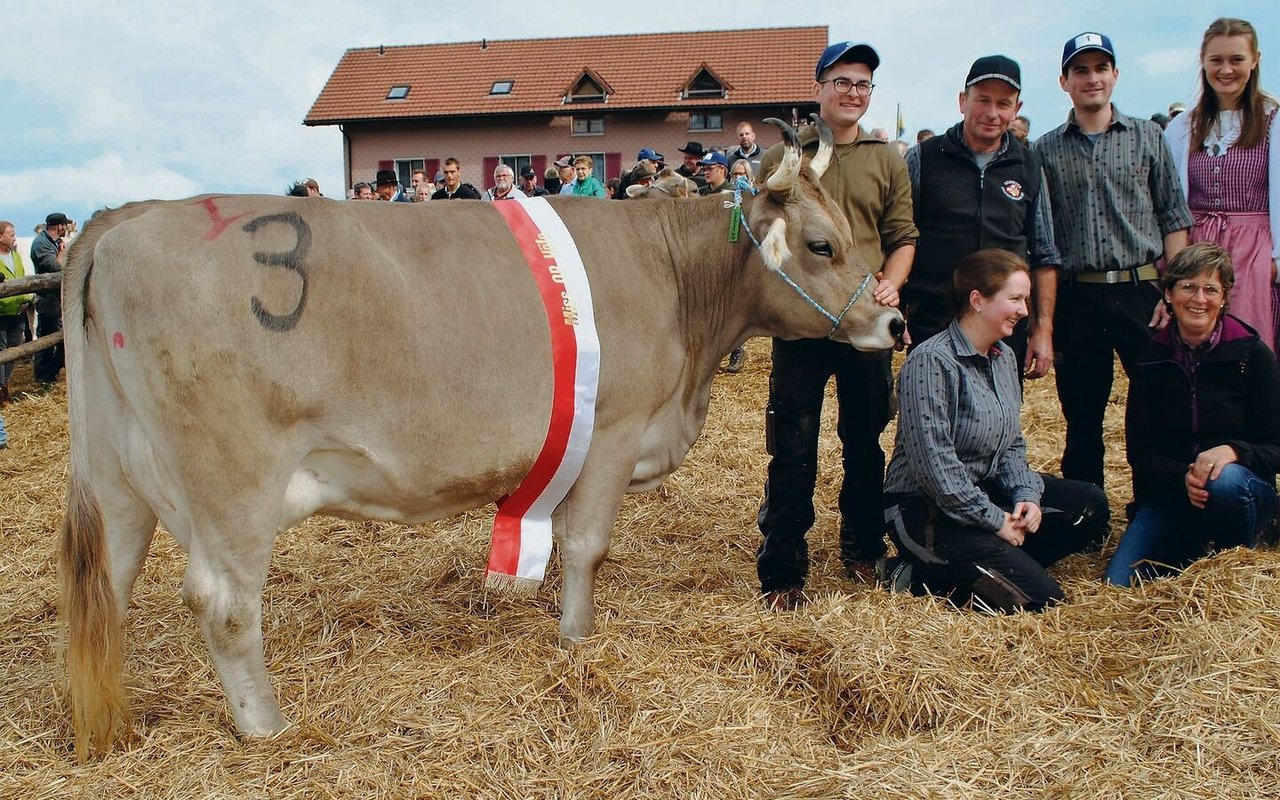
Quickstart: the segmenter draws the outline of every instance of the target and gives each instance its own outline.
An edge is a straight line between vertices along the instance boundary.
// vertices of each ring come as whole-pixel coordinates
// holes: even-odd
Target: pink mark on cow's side
[[[246,212],[226,218],[222,218],[214,198],[205,198],[191,204],[201,205],[206,209],[213,223],[211,228],[205,235],[205,241],[213,241],[219,236],[235,221],[252,213]]]
[[[123,349],[125,345],[123,333],[118,331],[113,334],[112,341],[116,349]]]

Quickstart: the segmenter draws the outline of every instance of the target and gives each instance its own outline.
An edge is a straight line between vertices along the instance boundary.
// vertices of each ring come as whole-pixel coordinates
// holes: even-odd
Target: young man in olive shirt
[[[875,559],[884,553],[883,495],[884,455],[878,440],[891,416],[891,351],[862,353],[847,345],[825,340],[774,340],[768,414],[772,457],[758,523],[764,538],[758,553],[757,570],[766,599],[773,607],[786,608],[800,602],[809,564],[805,535],[814,522],[813,494],[816,481],[819,426],[826,382],[835,375],[839,408],[838,431],[843,447],[844,478],[839,499],[841,515],[841,557],[850,575],[870,579]],[[913,219],[910,184],[903,159],[890,146],[868,135],[859,124],[870,103],[873,73],[881,61],[875,50],[865,43],[841,42],[824,49],[815,71],[814,92],[821,116],[834,133],[835,153],[820,183],[850,221],[856,252],[878,279],[872,294],[880,305],[898,306],[898,291],[909,274],[918,234]],[[779,164],[784,146],[778,145],[764,153],[758,178],[762,184]],[[802,130],[800,136],[806,155],[814,155],[818,145],[816,127]]]

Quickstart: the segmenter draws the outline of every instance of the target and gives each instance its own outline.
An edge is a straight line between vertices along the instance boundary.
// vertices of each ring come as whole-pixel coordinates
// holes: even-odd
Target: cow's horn
[[[828,124],[816,113],[811,113],[810,118],[817,127],[819,134],[819,147],[817,152],[810,162],[810,166],[815,180],[820,179],[830,165],[834,152],[834,136]]]
[[[802,152],[797,133],[791,126],[777,118],[766,118],[764,122],[778,127],[782,133],[785,144],[784,153],[780,164],[766,182],[766,186],[770,191],[788,193],[792,190],[800,171]]]

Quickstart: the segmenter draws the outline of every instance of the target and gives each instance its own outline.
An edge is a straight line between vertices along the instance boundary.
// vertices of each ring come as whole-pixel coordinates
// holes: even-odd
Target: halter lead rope
[[[739,227],[745,230],[749,239],[763,256],[763,248],[747,221],[742,208],[742,192],[746,191],[755,196],[759,191],[743,176],[739,176],[734,184],[732,203],[726,201],[725,206],[733,209],[730,224],[729,242],[736,242]],[[833,315],[799,286],[779,265],[777,273],[796,293],[830,322],[833,326],[823,338],[830,339],[838,329],[843,319],[865,290],[874,276],[868,273],[839,315]]]

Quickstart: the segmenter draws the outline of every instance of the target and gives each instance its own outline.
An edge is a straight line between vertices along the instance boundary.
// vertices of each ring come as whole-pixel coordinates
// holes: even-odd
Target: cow
[[[159,520],[190,556],[180,592],[201,630],[240,735],[263,738],[288,727],[274,696],[263,655],[262,594],[275,537],[315,513],[418,524],[482,506],[508,494],[530,469],[547,429],[552,385],[549,324],[519,246],[492,203],[364,204],[264,196],[206,196],[188,200],[143,202],[97,213],[69,253],[64,282],[70,449],[67,509],[59,545],[71,704],[78,759],[106,750],[130,724],[122,683],[121,622]],[[758,195],[742,197],[743,235],[731,242],[724,197],[603,204],[570,197],[545,199],[571,232],[590,282],[601,355],[594,432],[580,472],[553,517],[562,573],[560,640],[569,645],[593,633],[595,582],[624,493],[651,490],[679,466],[705,424],[713,376],[723,355],[749,335],[830,338],[867,350],[891,348],[905,327],[899,312],[875,304],[846,219],[817,183],[833,154],[832,136],[824,126],[817,156],[805,163],[794,130],[777,119],[787,145],[782,164]]]

